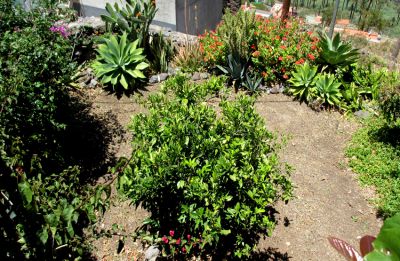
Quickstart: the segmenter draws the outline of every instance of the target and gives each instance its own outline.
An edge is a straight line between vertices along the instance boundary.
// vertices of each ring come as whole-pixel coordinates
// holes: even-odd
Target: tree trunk
[[[288,18],[290,7],[290,2],[292,1],[288,0],[283,0],[282,10],[281,19],[283,21]]]
[[[329,33],[329,37],[331,38],[333,37],[334,29],[335,28],[337,12],[340,4],[340,0],[336,0],[335,5],[333,12],[332,20],[331,21]]]

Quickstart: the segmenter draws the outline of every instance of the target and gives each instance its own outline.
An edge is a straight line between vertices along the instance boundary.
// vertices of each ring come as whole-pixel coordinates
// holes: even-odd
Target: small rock
[[[150,77],[149,82],[151,84],[158,83],[158,75],[154,75]]]
[[[370,117],[371,113],[367,111],[360,110],[356,112],[355,111],[354,115],[359,118],[361,119],[365,119],[369,117]]]
[[[202,79],[200,73],[196,72],[195,72],[192,77],[193,82],[194,81],[197,81]]]
[[[209,78],[209,74],[207,73],[200,73],[200,78],[203,79],[208,79]]]
[[[270,91],[271,94],[276,94],[280,93],[280,87],[276,86],[277,87],[273,87]]]
[[[177,74],[177,70],[178,71],[180,70],[178,68],[168,67],[168,74],[171,76],[173,76]]]
[[[156,261],[157,257],[160,255],[160,251],[157,246],[153,246],[155,245],[151,246],[146,250],[145,255],[145,260],[148,261]]]
[[[169,76],[169,74],[167,73],[162,73],[160,74],[159,75],[159,82],[165,81]]]
[[[98,85],[98,81],[95,79],[91,79],[90,83],[86,86],[90,88],[94,88]]]
[[[169,74],[167,73],[163,73],[155,75],[154,75],[150,77],[149,82],[151,84],[158,83],[166,80],[169,76]]]

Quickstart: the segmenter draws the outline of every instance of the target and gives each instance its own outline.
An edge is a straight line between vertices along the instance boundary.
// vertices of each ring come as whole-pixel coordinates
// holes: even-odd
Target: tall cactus
[[[231,12],[236,13],[238,11],[239,11],[241,4],[241,0],[224,0],[224,9],[227,8],[231,10]]]

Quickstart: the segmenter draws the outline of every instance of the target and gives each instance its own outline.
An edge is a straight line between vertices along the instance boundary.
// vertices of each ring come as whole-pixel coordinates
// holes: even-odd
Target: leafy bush
[[[381,93],[380,102],[380,107],[384,117],[389,125],[395,125],[398,121],[400,118],[400,87],[396,82],[396,85],[390,85],[385,88]]]
[[[127,42],[127,34],[125,33],[120,37],[116,37],[111,35],[109,39],[104,38],[104,44],[100,44],[97,49],[98,55],[95,62],[92,65],[97,75],[101,80],[103,84],[111,84],[114,91],[119,92],[121,91],[121,86],[126,90],[131,89],[137,79],[144,79],[145,77],[142,71],[149,66],[145,61],[144,63],[145,58],[142,48],[137,48],[139,41],[137,40],[132,43]]]
[[[400,211],[400,131],[398,127],[392,128],[387,126],[383,118],[373,118],[365,121],[365,126],[358,131],[353,137],[352,141],[347,149],[346,154],[350,160],[350,166],[355,172],[360,174],[360,180],[363,184],[376,187],[378,198],[374,200],[380,212],[383,216],[392,216]]]
[[[220,105],[222,112],[217,118],[216,112],[204,102],[204,95],[199,95],[193,98],[190,86],[182,84],[183,78],[173,88],[176,98],[169,99],[169,95],[154,95],[149,98],[149,115],[140,114],[134,117],[130,128],[134,135],[133,152],[129,166],[119,178],[119,189],[132,199],[134,205],[140,205],[151,212],[151,218],[147,222],[150,226],[150,234],[163,246],[163,254],[181,256],[204,252],[223,256],[229,252],[236,258],[248,256],[255,247],[260,233],[270,233],[275,225],[269,214],[270,209],[278,199],[289,200],[291,193],[291,184],[287,176],[287,171],[281,168],[276,152],[277,144],[272,134],[266,130],[264,123],[253,107],[254,100],[250,97],[240,96],[237,101],[231,102],[223,100]]]
[[[69,94],[65,85],[69,83],[75,68],[72,58],[72,45],[68,38],[51,29],[59,18],[52,12],[48,13],[45,9],[35,10],[28,12],[12,8],[8,11],[10,17],[18,16],[21,20],[16,20],[5,27],[7,31],[1,32],[0,43],[0,232],[0,244],[2,248],[0,259],[5,260],[47,260],[51,259],[70,260],[84,255],[85,246],[81,229],[93,220],[95,211],[104,209],[101,188],[97,195],[91,193],[87,186],[83,184],[77,167],[70,167],[70,161],[62,147],[68,127],[62,116],[69,101]]]

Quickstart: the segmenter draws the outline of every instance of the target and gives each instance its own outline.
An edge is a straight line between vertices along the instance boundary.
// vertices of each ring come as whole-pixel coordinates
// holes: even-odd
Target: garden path
[[[354,174],[348,169],[343,152],[347,142],[356,128],[356,123],[345,119],[339,113],[321,112],[315,112],[305,105],[300,105],[289,97],[280,94],[270,95],[265,94],[257,100],[256,109],[266,121],[267,128],[289,137],[287,145],[281,152],[281,159],[294,167],[292,179],[295,186],[293,199],[286,205],[282,203],[276,206],[278,224],[271,238],[260,240],[259,247],[260,255],[254,260],[286,260],[297,261],[344,260],[330,247],[326,238],[330,235],[344,239],[356,246],[360,236],[367,234],[376,235],[382,223],[375,216],[376,210],[366,201],[373,196],[373,191],[360,187]],[[92,98],[94,111],[103,113],[108,111],[116,115],[121,125],[125,126],[129,124],[131,116],[143,111],[143,107],[125,97],[117,101],[114,96],[105,94],[101,89],[95,89],[89,94]],[[143,260],[143,247],[137,243],[127,240],[121,253],[117,253],[119,236],[115,236],[111,238],[102,238],[94,241],[95,255],[98,260]],[[142,210],[136,210],[125,201],[115,200],[113,205],[107,213],[99,226],[110,229],[115,222],[127,231],[133,231],[147,214]],[[129,134],[127,134],[124,142],[119,145],[117,156],[129,156],[131,151]],[[143,92],[144,96],[156,90],[158,86],[149,86],[149,92]]]
[[[366,234],[376,235],[382,223],[376,217],[376,211],[368,201],[373,195],[373,191],[360,187],[354,173],[348,168],[344,155],[345,147],[355,129],[357,124],[346,119],[338,113],[330,112],[316,112],[284,95],[263,95],[258,101],[256,105],[257,110],[266,121],[267,128],[288,136],[289,138],[286,148],[281,153],[281,159],[294,167],[292,179],[295,186],[293,199],[286,205],[282,203],[276,207],[279,213],[278,224],[271,237],[261,241],[259,245],[260,250],[270,248],[269,253],[278,253],[270,260],[316,260],[344,260],[330,246],[327,240],[327,236],[335,236],[345,240],[358,248],[358,242],[360,237]]]

